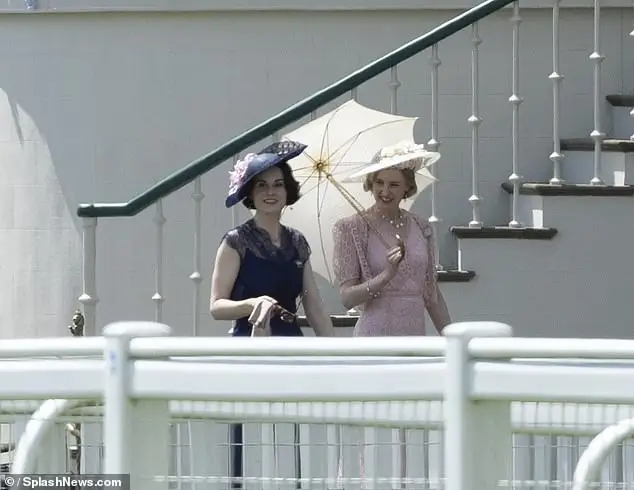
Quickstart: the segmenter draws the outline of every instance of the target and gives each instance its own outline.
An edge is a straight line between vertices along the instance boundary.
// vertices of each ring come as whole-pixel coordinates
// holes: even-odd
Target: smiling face
[[[279,213],[287,203],[287,193],[285,185],[284,175],[281,169],[277,166],[269,169],[256,176],[253,181],[253,187],[251,193],[251,199],[256,210],[265,213]]]
[[[369,175],[365,187],[372,192],[377,206],[378,210],[387,213],[396,211],[404,198],[412,195],[415,189],[412,189],[412,184],[409,179],[401,169],[385,169],[373,174]],[[411,177],[413,178],[413,172]]]

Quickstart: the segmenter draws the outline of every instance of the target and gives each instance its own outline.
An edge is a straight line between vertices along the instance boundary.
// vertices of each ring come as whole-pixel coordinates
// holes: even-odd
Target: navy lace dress
[[[297,305],[303,291],[303,276],[304,266],[310,255],[310,248],[303,234],[295,229],[283,226],[281,232],[281,245],[278,247],[274,245],[267,231],[257,227],[252,219],[225,234],[226,243],[239,253],[241,260],[240,269],[229,299],[237,301],[266,295],[275,299],[284,308],[292,313],[297,313]],[[284,322],[278,315],[271,318],[271,332],[273,336],[303,336],[302,331],[296,322]],[[252,328],[246,317],[237,320],[229,333],[234,336],[250,336]]]
[[[237,301],[265,295],[274,298],[284,309],[296,314],[298,301],[302,295],[304,266],[310,255],[310,248],[303,234],[295,229],[283,226],[281,233],[281,246],[274,246],[267,231],[257,227],[254,220],[250,220],[228,232],[224,238],[227,244],[239,253],[241,261],[240,268],[230,298]],[[243,475],[243,437],[242,424],[233,424],[230,430],[231,457],[230,462],[230,474],[233,478],[232,488],[242,488],[239,480]],[[283,322],[279,316],[274,316],[270,323],[272,336],[303,336],[302,331],[296,322]],[[236,320],[230,332],[231,336],[250,336],[252,328],[246,317]],[[296,465],[296,472],[299,472],[298,452],[299,438],[297,425],[295,429]]]

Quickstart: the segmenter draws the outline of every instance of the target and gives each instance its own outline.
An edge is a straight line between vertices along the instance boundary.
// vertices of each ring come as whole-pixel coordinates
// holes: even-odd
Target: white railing
[[[469,227],[476,228],[492,224],[487,212],[482,175],[485,164],[487,175],[498,175],[501,184],[506,178],[512,185],[510,228],[542,225],[521,222],[518,203],[523,176],[530,162],[522,162],[523,144],[534,140],[520,128],[520,107],[542,107],[535,103],[535,94],[539,94],[542,79],[552,82],[552,151],[542,147],[542,158],[550,158],[553,171],[540,177],[556,186],[564,183],[562,168],[565,158],[561,145],[562,98],[565,94],[564,76],[560,61],[560,41],[565,34],[560,27],[560,19],[566,11],[566,0],[552,0],[552,53],[543,53],[552,59],[552,71],[535,72],[531,70],[535,63],[523,64],[520,59],[523,22],[521,0],[495,14],[507,15],[510,22],[507,36],[508,58],[496,57],[499,78],[506,74],[511,80],[508,94],[499,96],[508,99],[510,108],[502,114],[503,120],[488,118],[483,102],[491,98],[483,89],[481,60],[483,51],[503,44],[494,29],[488,30],[488,17],[473,24],[462,42],[462,50],[444,49],[444,41],[431,47],[429,57],[429,108],[422,103],[417,111],[405,97],[420,90],[420,76],[405,80],[397,66],[393,67],[382,82],[386,97],[360,97],[356,89],[349,96],[370,107],[383,107],[383,100],[389,100],[389,110],[397,114],[400,108],[407,107],[409,115],[418,115],[424,123],[425,139],[430,149],[439,149],[442,136],[462,132],[470,138],[470,154],[466,155],[448,146],[440,168],[432,169],[447,192],[439,193],[439,186],[432,184],[430,196],[430,220],[439,234],[446,233],[437,226],[442,221],[451,224],[461,224],[464,214],[455,208],[467,179],[471,190],[462,205],[471,207]],[[121,294],[131,295],[138,304],[154,303],[154,315],[147,317],[161,322],[170,301],[174,301],[175,312],[186,298],[179,292],[177,297],[168,298],[164,279],[188,275],[193,284],[191,322],[184,333],[200,333],[201,318],[207,311],[208,302],[204,300],[202,282],[209,279],[209,270],[201,257],[201,237],[211,235],[211,243],[217,243],[217,232],[204,228],[204,224],[213,221],[205,218],[202,203],[206,192],[216,194],[219,189],[218,176],[225,180],[226,170],[213,170],[210,176],[200,176],[191,183],[193,230],[182,229],[182,222],[175,223],[164,213],[162,200],[156,202],[143,219],[152,219],[155,232],[153,251],[156,256],[144,290],[121,288]],[[611,181],[602,168],[602,144],[606,136],[601,120],[601,111],[605,95],[601,85],[602,67],[606,56],[601,45],[601,1],[593,0],[593,28],[584,34],[593,41],[585,76],[594,81],[587,101],[589,110],[592,106],[592,131],[587,135],[594,143],[592,173],[583,177],[583,183],[600,184]],[[98,292],[101,288],[97,271],[97,246],[107,241],[98,239],[97,218],[83,218],[83,292],[79,298],[86,320],[87,335],[95,335],[105,323],[97,317]],[[452,79],[470,80],[469,105],[463,126],[447,127],[448,121],[455,121],[455,106],[447,103],[438,80],[450,72]],[[191,242],[193,270],[176,270],[166,257],[183,253],[181,249],[169,250],[164,243],[164,232]],[[507,158],[486,158],[480,153],[484,145],[506,144],[507,138],[491,138],[483,141],[483,132],[501,125],[509,125]],[[444,165],[460,165],[463,154],[470,172],[456,188],[448,178]],[[131,254],[147,254],[146,247],[129,250]],[[239,222],[238,209],[231,210],[234,226]],[[104,305],[110,317],[116,305]],[[436,253],[437,267],[441,270],[440,254]],[[315,119],[319,115],[316,111],[305,119]],[[540,161],[540,154],[530,155],[534,161]],[[550,111],[541,115],[544,120],[551,117]],[[462,63],[462,59],[470,56],[470,63]],[[271,138],[274,142],[280,134],[272,134]],[[497,162],[509,162],[508,168]],[[490,200],[497,206],[497,198]]]
[[[596,481],[625,488],[634,484],[634,473],[628,463],[634,453],[620,424],[617,437],[601,436],[583,453],[589,441],[606,427],[634,417],[634,355],[634,341],[620,340],[529,339],[511,338],[510,327],[496,323],[453,324],[444,338],[174,338],[166,326],[152,323],[110,324],[103,337],[43,341],[9,340],[0,347],[0,424],[30,413],[30,421],[22,420],[21,436],[14,458],[13,473],[65,472],[65,420],[82,421],[82,472],[131,473],[132,489],[167,488],[170,482],[181,488],[226,488],[229,481],[226,424],[245,424],[244,471],[232,481],[248,488],[441,488],[460,490],[506,487],[551,488],[573,485],[573,471],[581,454],[574,490]],[[597,471],[615,444],[621,444],[609,468]]]

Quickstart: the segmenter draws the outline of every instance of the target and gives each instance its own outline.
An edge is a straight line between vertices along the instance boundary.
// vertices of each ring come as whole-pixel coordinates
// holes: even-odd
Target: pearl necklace
[[[397,229],[401,229],[404,225],[404,221],[401,216],[399,211],[399,216],[396,218],[389,218],[384,215],[381,215],[381,218],[391,224],[393,227]]]

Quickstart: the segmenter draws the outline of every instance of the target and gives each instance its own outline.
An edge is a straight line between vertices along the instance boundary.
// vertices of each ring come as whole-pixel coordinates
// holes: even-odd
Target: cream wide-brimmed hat
[[[427,150],[423,144],[417,144],[411,141],[403,141],[396,144],[382,148],[373,158],[371,162],[342,179],[342,182],[357,182],[364,179],[368,175],[383,170],[391,168],[402,169],[410,169],[429,178],[434,178],[426,169],[440,159],[440,153]]]

